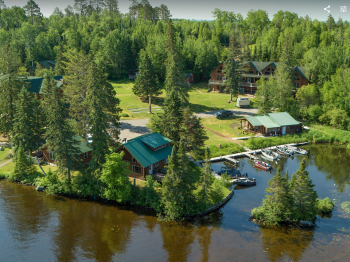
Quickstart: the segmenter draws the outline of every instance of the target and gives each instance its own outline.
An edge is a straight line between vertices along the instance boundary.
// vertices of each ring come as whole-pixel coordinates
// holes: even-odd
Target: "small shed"
[[[275,135],[281,135],[290,134],[298,132],[302,130],[302,124],[296,120],[286,112],[281,112],[279,113],[270,113],[266,115],[262,115],[258,116],[248,117],[240,119],[241,123],[241,127],[245,132],[257,134],[258,133],[268,136]]]

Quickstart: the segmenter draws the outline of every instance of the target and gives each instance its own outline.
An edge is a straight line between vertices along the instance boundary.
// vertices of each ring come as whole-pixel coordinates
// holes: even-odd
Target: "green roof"
[[[81,136],[76,135],[75,134],[74,139],[80,143],[77,146],[81,153],[86,153],[90,151],[92,151],[92,149],[89,142],[83,139]]]
[[[172,141],[158,133],[153,133],[151,134],[143,135],[139,137],[133,139],[123,145],[133,156],[143,167],[149,166],[166,158],[171,155],[172,149],[170,145],[154,151],[148,145],[150,144],[157,147],[166,144]]]
[[[140,140],[144,143],[148,145],[153,148],[155,148],[159,147],[163,145],[171,142],[171,140],[163,136],[158,133],[154,133],[149,135],[141,139]]]
[[[268,114],[270,118],[271,118],[277,123],[281,126],[299,125],[300,123],[297,121],[291,116],[286,112],[282,112],[278,113],[270,113]]]
[[[264,126],[267,128],[274,128],[284,126],[297,125],[301,124],[297,121],[286,112],[281,112],[279,113],[269,113],[268,115],[258,116],[246,117],[246,118],[252,125],[256,127],[260,126]]]

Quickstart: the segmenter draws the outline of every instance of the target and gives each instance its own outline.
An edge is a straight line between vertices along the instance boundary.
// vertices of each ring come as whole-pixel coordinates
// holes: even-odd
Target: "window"
[[[49,152],[49,158],[50,160],[54,160],[54,153],[53,152]]]
[[[252,69],[251,69],[247,72],[250,74],[254,74],[254,70]]]
[[[85,153],[84,154],[84,159],[88,159],[88,152],[87,152]]]
[[[295,73],[294,80],[300,80],[300,79],[299,75]]]
[[[132,156],[132,161],[133,163],[137,163],[137,160],[133,157]]]
[[[275,128],[273,128],[272,131],[275,131]]]
[[[266,69],[264,74],[267,75],[273,74],[275,70],[274,68],[270,67]]]
[[[168,165],[168,158],[167,158],[164,160],[166,165],[167,163]]]
[[[156,162],[155,165],[155,167],[158,167],[159,166],[159,162]]]
[[[222,73],[222,65],[217,71],[217,73]]]
[[[294,130],[295,128],[295,126],[290,126],[290,130]]]
[[[296,88],[299,88],[300,86],[300,84],[299,83],[295,83]]]
[[[132,172],[136,174],[141,174],[141,167],[137,166],[134,166],[133,164],[132,168]]]
[[[275,129],[278,131],[280,131],[280,128]]]

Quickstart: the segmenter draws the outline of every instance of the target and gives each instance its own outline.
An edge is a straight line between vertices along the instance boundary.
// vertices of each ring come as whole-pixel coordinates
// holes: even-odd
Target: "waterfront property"
[[[281,112],[279,113],[271,113],[264,115],[248,117],[240,119],[241,123],[241,129],[246,132],[255,134],[259,133],[266,136],[277,135],[293,134],[302,130],[302,124],[297,121],[286,112]]]
[[[171,155],[172,149],[170,145],[171,140],[163,136],[158,133],[151,133],[153,134],[148,134],[137,137],[128,141],[115,150],[116,154],[122,151],[125,153],[123,159],[125,161],[130,163],[129,170],[130,168],[130,176],[138,178],[145,179],[146,175],[151,174],[151,175],[156,174],[157,170],[165,167],[168,163],[168,157]]]
[[[92,149],[89,142],[85,140],[80,136],[77,135],[73,137],[78,143],[78,148],[80,152],[80,155],[79,153],[82,162],[84,163],[88,163],[91,161],[92,153]],[[54,151],[52,151],[47,147],[45,147],[40,150],[44,153],[43,154],[44,160],[49,163],[55,164],[54,155]]]
[[[242,82],[240,82],[240,91],[244,94],[255,94],[257,87],[256,82],[263,76],[267,80],[272,77],[275,71],[280,63],[276,62],[266,62],[248,61],[244,61],[244,72],[242,75]],[[220,63],[211,73],[211,78],[208,83],[212,91],[223,92],[224,89],[223,84],[225,80],[225,75],[223,72],[224,67],[224,63]],[[306,76],[306,71],[304,67],[298,66],[294,66],[294,77],[293,81],[297,89],[303,86],[303,85],[307,85],[309,80]]]

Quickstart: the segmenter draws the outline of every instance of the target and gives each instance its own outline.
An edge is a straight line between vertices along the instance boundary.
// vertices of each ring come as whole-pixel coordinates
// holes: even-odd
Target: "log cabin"
[[[39,61],[38,63],[41,67],[46,69],[49,70],[54,70],[56,63],[55,61],[51,60],[47,60],[43,61]],[[31,75],[29,76],[35,76],[36,66],[31,66],[27,68],[27,72]]]
[[[245,61],[244,64],[242,78],[239,86],[241,94],[255,94],[257,87],[256,83],[263,75],[266,80],[274,77],[275,71],[280,63],[276,62],[265,62],[249,61]],[[211,73],[211,78],[208,83],[211,91],[222,92],[225,90],[223,84],[225,80],[224,67],[224,63],[220,63]],[[294,66],[294,76],[293,81],[296,89],[308,84],[309,80],[306,76],[306,71],[304,67],[298,66]]]
[[[114,151],[117,153],[124,152],[123,160],[131,164],[129,166],[130,172],[129,176],[141,179],[145,179],[148,174],[152,175],[156,173],[158,169],[164,168],[168,163],[168,158],[171,154],[173,148],[170,146],[171,140],[163,136],[158,133],[153,133],[144,135],[131,139],[119,147]]]
[[[240,119],[241,123],[241,129],[246,132],[255,134],[259,133],[266,136],[273,136],[278,135],[293,134],[302,131],[302,123],[298,122],[291,116],[286,112],[281,112],[279,113],[270,113],[266,115],[248,117]]]

